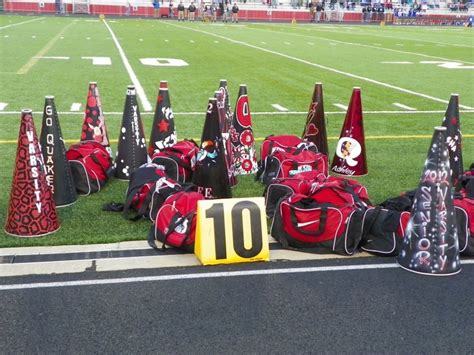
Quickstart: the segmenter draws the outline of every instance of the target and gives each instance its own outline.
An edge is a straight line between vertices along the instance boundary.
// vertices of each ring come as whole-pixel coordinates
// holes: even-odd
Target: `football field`
[[[149,138],[160,80],[167,80],[179,139],[200,137],[208,101],[218,87],[220,78],[228,80],[232,108],[240,84],[247,84],[254,133],[258,144],[269,134],[292,134],[301,135],[315,82],[322,82],[331,160],[353,87],[361,87],[369,175],[357,179],[367,186],[371,200],[377,203],[417,186],[434,127],[440,125],[451,93],[460,94],[460,113],[465,169],[474,161],[474,38],[472,29],[465,28],[369,26],[358,25],[249,23],[229,24],[193,23],[151,19],[106,19],[71,17],[43,17],[2,15],[0,19],[0,173],[0,246],[15,246],[98,243],[145,239],[151,224],[146,221],[128,222],[118,214],[101,211],[102,205],[111,201],[123,202],[128,183],[112,179],[100,193],[81,198],[72,206],[58,210],[62,229],[53,235],[37,239],[22,239],[10,237],[3,233],[15,159],[21,108],[31,108],[39,135],[45,95],[54,95],[63,135],[67,145],[79,141],[89,81],[97,81],[112,147],[116,151],[127,85],[133,84],[137,87],[145,135]],[[240,178],[233,192],[234,197],[261,196],[264,188],[249,176]]]

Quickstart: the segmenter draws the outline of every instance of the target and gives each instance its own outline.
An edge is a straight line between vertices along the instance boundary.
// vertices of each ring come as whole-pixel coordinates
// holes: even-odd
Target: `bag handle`
[[[321,212],[319,222],[319,229],[315,231],[310,231],[304,230],[298,227],[298,221],[296,216],[295,207],[289,205],[290,209],[290,212],[291,222],[294,228],[299,232],[303,234],[313,236],[317,236],[321,235],[324,231],[326,227],[327,218],[328,212],[328,206],[326,205],[322,205],[321,208]]]
[[[169,225],[168,231],[164,236],[163,244],[161,250],[164,251],[166,250],[166,241],[170,234],[174,232],[175,228],[187,220],[188,221],[186,231],[185,229],[184,233],[187,237],[191,228],[192,219],[194,215],[195,211],[193,211],[183,216],[178,215],[180,214],[175,214],[171,220],[170,223],[170,227]],[[185,239],[183,239],[181,243],[180,248],[184,243]]]
[[[182,160],[177,157],[173,155],[168,155],[167,158],[171,159],[177,163],[177,165],[187,170],[192,170],[191,165],[189,164],[184,163]]]

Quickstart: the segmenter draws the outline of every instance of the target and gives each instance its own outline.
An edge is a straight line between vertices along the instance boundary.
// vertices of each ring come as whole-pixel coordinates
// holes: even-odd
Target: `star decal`
[[[166,119],[163,119],[163,121],[162,119],[158,125],[160,133],[161,132],[167,132],[169,127],[169,123]]]

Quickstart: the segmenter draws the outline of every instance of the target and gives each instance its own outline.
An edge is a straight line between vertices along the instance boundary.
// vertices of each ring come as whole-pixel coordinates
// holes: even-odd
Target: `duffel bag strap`
[[[100,161],[97,157],[95,152],[94,152],[90,154],[90,158],[98,165],[104,174],[104,175],[109,176],[108,174],[109,172],[107,168],[106,170]]]
[[[150,233],[148,237],[148,244],[153,248],[157,250],[166,251],[166,243],[167,239],[171,233],[173,233],[176,227],[181,224],[186,220],[188,220],[187,228],[184,234],[188,236],[191,228],[192,220],[194,214],[194,210],[184,216],[181,216],[177,213],[172,217],[168,231],[163,237],[163,243],[161,248],[158,248],[155,243],[156,237],[155,235],[157,231],[155,226],[152,227],[155,233]],[[180,247],[185,243],[185,238],[181,243]]]
[[[127,191],[127,196],[126,200],[124,204],[123,213],[124,218],[128,220],[135,221],[139,220],[144,216],[151,199],[151,191],[147,194],[142,204],[136,214],[130,217],[130,211],[132,204],[133,200],[142,187],[148,183],[148,181],[141,185],[136,185]]]
[[[343,180],[342,183],[342,188],[352,196],[356,205],[363,208],[367,208],[367,203],[361,200],[357,193],[356,193],[354,189],[349,183],[347,180]]]

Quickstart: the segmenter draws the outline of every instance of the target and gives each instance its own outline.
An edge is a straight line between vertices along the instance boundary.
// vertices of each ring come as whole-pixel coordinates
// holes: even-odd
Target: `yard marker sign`
[[[207,200],[198,201],[195,249],[195,254],[203,265],[225,264],[246,262],[265,261],[270,261],[269,246],[264,201],[263,197],[254,198]]]
[[[461,271],[459,252],[459,245],[456,224],[456,220],[450,180],[449,154],[446,142],[446,127],[436,127],[433,136],[418,188],[416,192],[411,212],[411,217],[406,230],[401,251],[397,260],[399,265],[406,270],[425,275],[452,275]]]
[[[131,175],[138,167],[147,162],[147,153],[145,137],[136,94],[135,86],[129,85],[127,89],[125,104],[122,120],[115,163],[115,177],[124,180],[129,180]]]
[[[46,170],[46,180],[53,194],[56,207],[61,207],[73,204],[77,199],[77,193],[69,161],[66,157],[66,150],[60,126],[57,112],[53,96],[46,96],[45,100],[42,125],[40,137],[40,144]]]
[[[51,190],[46,181],[44,164],[43,159],[38,141],[31,110],[22,110],[15,167],[11,190],[8,214],[5,227],[5,232],[10,235],[21,237],[40,237],[57,231],[60,227]]]
[[[352,95],[345,119],[337,145],[331,169],[332,172],[342,175],[353,176],[360,176],[368,174],[366,158],[365,142],[364,133],[361,97],[361,89],[356,86],[353,90]]]

